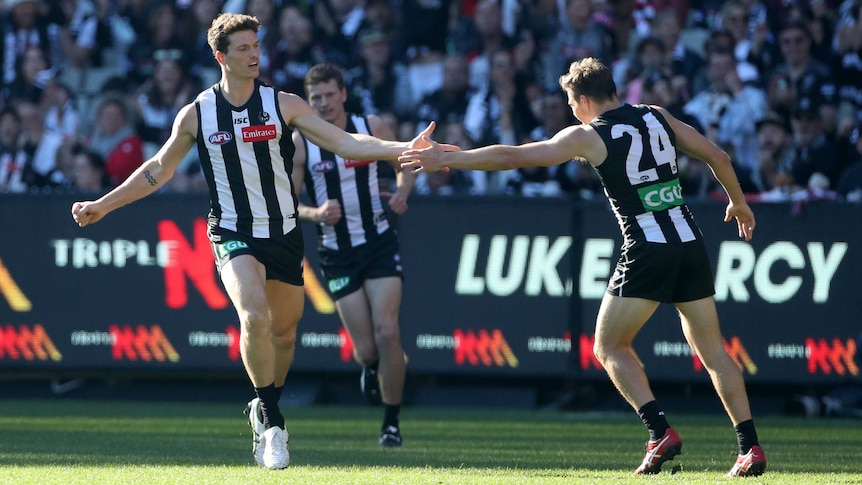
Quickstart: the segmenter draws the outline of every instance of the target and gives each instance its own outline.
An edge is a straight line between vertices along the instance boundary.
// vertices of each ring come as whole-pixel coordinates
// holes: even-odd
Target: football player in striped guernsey
[[[355,360],[363,366],[360,382],[361,388],[370,402],[384,404],[384,415],[379,442],[382,447],[400,447],[402,443],[399,420],[405,376],[405,361],[400,339],[399,318],[403,275],[397,233],[382,201],[387,198],[393,213],[400,215],[407,211],[407,199],[416,178],[409,170],[405,173],[396,165],[396,190],[391,194],[379,183],[378,160],[358,160],[342,157],[317,145],[299,132],[295,132],[294,183],[299,192],[305,183],[311,205],[299,204],[299,219],[317,223],[319,242],[318,252],[322,271],[342,322],[353,342]],[[392,131],[380,116],[372,115],[363,116],[345,112],[347,94],[341,68],[331,64],[317,64],[304,77],[307,100],[320,117],[349,132],[367,134],[386,139],[394,138]]]
[[[595,331],[594,353],[621,394],[641,417],[650,434],[644,459],[635,474],[658,474],[663,463],[681,452],[682,440],[668,422],[653,393],[632,346],[635,336],[662,302],[673,304],[679,313],[685,338],[706,368],[737,433],[739,455],[728,476],[750,476],[763,474],[767,461],[757,437],[741,370],[725,350],[715,304],[713,278],[703,237],[683,199],[678,174],[676,149],[706,162],[729,196],[724,221],[736,220],[739,237],[750,240],[755,226],[754,214],[746,202],[728,155],[690,126],[676,119],[664,107],[624,104],[618,98],[611,70],[593,57],[572,62],[568,72],[559,79],[574,114],[583,124],[565,128],[548,140],[516,146],[495,145],[457,153],[445,153],[434,146],[407,151],[400,159],[403,167],[419,171],[452,168],[479,170],[502,170],[525,166],[553,166],[578,156],[597,171],[623,235],[621,254],[599,309]]]
[[[242,360],[256,395],[247,408],[253,432],[253,450],[256,463],[269,469],[283,469],[289,464],[288,435],[278,401],[293,359],[297,326],[304,307],[303,272],[303,239],[297,220],[297,204],[292,177],[294,147],[290,136],[297,129],[323,148],[353,160],[394,159],[404,150],[424,141],[419,137],[410,142],[396,142],[346,132],[321,119],[300,96],[279,91],[259,80],[261,51],[257,35],[260,25],[256,18],[247,15],[224,13],[214,19],[208,31],[208,42],[221,69],[221,79],[180,110],[173,124],[170,137],[158,151],[115,189],[95,201],[75,202],[70,211],[81,228],[99,221],[110,212],[149,195],[161,188],[172,176],[185,155],[196,146],[211,200],[207,229],[218,272],[240,319],[240,348]],[[435,127],[432,122],[421,135],[428,137]]]

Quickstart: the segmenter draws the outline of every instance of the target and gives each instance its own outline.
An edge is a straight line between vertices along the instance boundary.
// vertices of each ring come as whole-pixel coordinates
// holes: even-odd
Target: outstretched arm
[[[583,126],[571,126],[562,130],[550,139],[517,146],[503,145],[494,145],[458,152],[445,152],[434,142],[427,148],[413,149],[406,151],[399,159],[403,168],[419,173],[425,171],[431,172],[452,168],[468,170],[501,171],[521,167],[558,165],[576,157],[582,157],[595,163],[601,163],[606,155],[606,151],[599,135],[591,128]]]
[[[689,125],[675,118],[664,108],[654,106],[665,118],[673,130],[676,137],[676,145],[684,152],[707,163],[715,176],[726,192],[730,201],[726,209],[724,221],[729,223],[734,217],[737,221],[739,237],[751,240],[756,223],[753,213],[745,199],[737,177],[727,153],[711,142]]]
[[[345,158],[360,160],[395,160],[405,150],[414,146],[418,146],[423,136],[429,139],[435,127],[434,121],[419,135],[410,142],[402,142],[382,140],[372,136],[348,133],[320,118],[304,100],[293,94],[279,92],[279,104],[282,115],[286,123],[298,129],[314,144],[339,155]],[[441,145],[447,149],[453,150],[458,148],[450,145]]]
[[[76,202],[72,205],[71,212],[75,221],[81,227],[98,222],[110,212],[147,196],[156,191],[171,179],[177,167],[194,144],[197,130],[197,115],[193,104],[188,104],[181,110],[174,122],[170,137],[154,157],[146,161],[121,184],[102,197],[95,201]]]

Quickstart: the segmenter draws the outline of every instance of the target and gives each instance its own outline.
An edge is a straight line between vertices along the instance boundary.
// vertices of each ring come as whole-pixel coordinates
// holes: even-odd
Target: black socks
[[[648,430],[650,435],[650,440],[658,440],[662,438],[669,427],[669,425],[665,417],[664,412],[659,406],[656,400],[647,403],[636,412],[641,418]]]
[[[739,453],[743,455],[748,453],[753,446],[759,445],[758,439],[753,420],[749,419],[740,423],[734,427],[736,432],[739,445]]]
[[[261,388],[254,387],[255,392],[261,403],[261,410],[263,419],[264,429],[268,429],[271,427],[278,426],[284,430],[284,418],[279,409],[278,403],[283,387],[276,388],[274,384],[269,384],[271,385]]]
[[[384,430],[390,426],[397,428],[399,428],[400,416],[400,404],[395,405],[389,404],[384,404],[384,418],[382,428]]]

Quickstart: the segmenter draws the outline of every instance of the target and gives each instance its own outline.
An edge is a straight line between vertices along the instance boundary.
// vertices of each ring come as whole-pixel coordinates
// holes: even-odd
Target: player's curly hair
[[[257,33],[260,27],[260,23],[256,17],[243,14],[220,13],[213,21],[207,33],[207,37],[208,43],[214,55],[218,52],[226,53],[228,48],[230,35],[239,31],[250,30]]]
[[[582,95],[599,102],[611,100],[617,96],[617,90],[612,71],[598,59],[590,57],[571,62],[568,72],[559,78],[559,83],[564,90],[572,94],[575,99]]]

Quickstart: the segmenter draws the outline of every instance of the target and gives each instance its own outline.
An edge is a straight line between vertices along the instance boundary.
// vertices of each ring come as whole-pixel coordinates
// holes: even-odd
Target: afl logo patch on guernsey
[[[317,173],[325,173],[335,168],[336,165],[334,161],[325,160],[314,164],[311,168],[311,171]]]
[[[226,131],[220,131],[210,135],[208,138],[209,142],[214,145],[221,145],[232,141],[233,136],[230,132]]]
[[[241,129],[243,142],[258,142],[275,139],[277,135],[277,131],[275,125],[264,125],[246,126]]]

